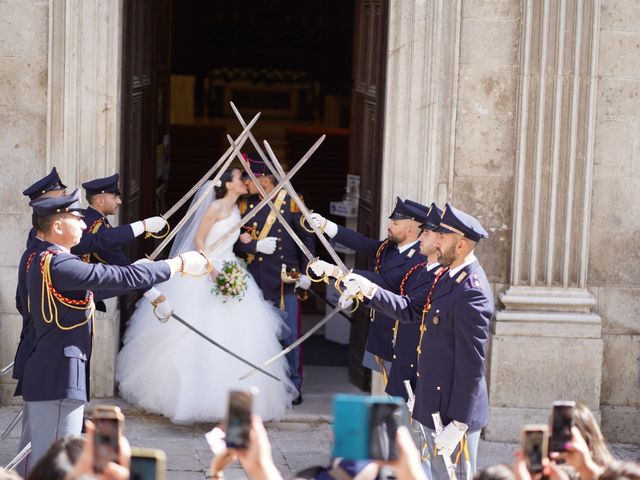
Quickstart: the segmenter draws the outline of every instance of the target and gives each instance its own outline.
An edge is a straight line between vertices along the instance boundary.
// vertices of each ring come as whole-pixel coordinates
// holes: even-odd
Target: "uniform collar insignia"
[[[407,256],[407,258],[412,258],[413,254],[414,256],[415,251],[415,250],[416,249],[412,248],[408,251]]]
[[[457,277],[455,281],[456,281],[457,284],[460,284],[467,276],[468,275],[466,271],[462,271]]]

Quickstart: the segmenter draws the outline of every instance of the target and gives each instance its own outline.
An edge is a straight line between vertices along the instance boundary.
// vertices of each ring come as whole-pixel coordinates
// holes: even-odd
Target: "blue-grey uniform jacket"
[[[435,285],[431,299],[431,308],[425,315],[425,330],[418,361],[413,418],[430,428],[434,428],[431,413],[439,411],[445,425],[454,420],[466,423],[471,431],[479,430],[487,425],[489,419],[487,386],[485,380],[485,363],[490,321],[494,313],[493,293],[484,271],[477,260],[458,271],[452,278],[449,272],[445,273]],[[407,298],[378,288],[370,303],[373,307],[397,318],[402,322],[420,322],[423,305],[412,302]]]
[[[249,244],[236,243],[235,250],[242,256],[253,256],[253,260],[248,264],[248,269],[261,289],[265,298],[278,303],[282,294],[294,293],[294,284],[290,283],[282,284],[280,275],[282,264],[286,264],[287,270],[295,269],[304,274],[308,260],[276,217],[275,221],[268,233],[267,237],[274,237],[278,238],[276,250],[273,254],[267,255],[256,252],[257,240],[252,240]],[[315,235],[306,232],[300,225],[301,214],[297,206],[287,193],[279,212],[311,252],[315,253]],[[252,234],[257,237],[262,230],[271,210],[266,204],[253,218],[247,226],[253,228]],[[240,203],[240,210],[243,215],[261,201],[260,195],[251,195],[242,199]]]
[[[360,255],[373,259],[375,265],[370,271],[354,270],[355,273],[361,274],[381,287],[394,293],[398,293],[400,284],[407,271],[415,265],[427,259],[419,253],[419,242],[400,254],[396,244],[387,240],[382,241],[371,239],[346,227],[338,226],[338,231],[333,240],[354,250]],[[387,361],[393,361],[393,342],[395,321],[394,317],[378,311],[373,317],[369,327],[366,346],[367,351]]]
[[[89,401],[89,364],[91,355],[93,329],[90,309],[84,308],[92,296],[94,300],[116,296],[132,289],[148,288],[154,284],[168,280],[171,274],[169,264],[161,262],[124,266],[112,266],[100,264],[87,264],[75,255],[63,252],[59,247],[44,241],[32,261],[26,273],[26,281],[35,337],[31,353],[26,363],[22,380],[22,394],[25,401],[43,401],[61,399],[74,399]],[[43,292],[43,260],[50,255],[50,287],[45,287],[51,292],[53,300],[49,304],[47,292]],[[76,308],[64,305],[60,298],[69,303],[76,303]]]

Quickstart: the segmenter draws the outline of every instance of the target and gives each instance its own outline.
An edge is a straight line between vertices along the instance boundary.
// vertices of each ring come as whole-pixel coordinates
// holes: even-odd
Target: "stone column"
[[[62,178],[72,187],[92,178],[108,176],[120,170],[120,72],[121,68],[122,10],[121,0],[51,0],[49,24],[49,75],[47,156],[49,165],[58,167]],[[120,322],[116,299],[107,300],[107,313],[96,312],[96,332],[92,360],[92,397],[101,397],[114,395],[114,362],[118,351]]]
[[[602,356],[601,318],[591,311],[596,302],[586,287],[588,265],[599,36],[600,1],[584,2],[577,0],[523,0],[521,20],[519,96],[510,285],[499,297],[503,306],[497,313],[491,347],[490,376],[491,421],[485,432],[488,439],[516,440],[524,422],[546,422],[551,402],[556,399],[572,399],[585,403],[599,416]]]

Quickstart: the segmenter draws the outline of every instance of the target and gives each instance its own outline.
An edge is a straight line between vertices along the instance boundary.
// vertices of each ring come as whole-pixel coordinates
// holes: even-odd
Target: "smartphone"
[[[132,452],[130,468],[130,480],[165,480],[166,472],[166,455],[164,451],[156,449],[132,447]]]
[[[355,395],[347,394],[339,394],[334,396],[333,405],[334,418],[333,427],[333,458],[341,457],[350,460],[366,460],[370,459],[393,460],[397,458],[396,435],[399,426],[406,423],[406,408],[403,400],[397,397]]]
[[[98,405],[94,410],[93,417],[93,421],[95,425],[94,458],[94,469],[98,472],[102,472],[108,462],[113,462],[118,463],[120,454],[119,445],[119,439],[123,432],[124,424],[124,416],[118,406]]]
[[[573,419],[573,415],[575,406],[575,402],[571,401],[555,401],[553,405],[551,422],[550,441],[549,450],[552,452],[563,452],[567,451],[565,445],[572,440],[572,434],[571,430],[574,424]]]
[[[525,425],[521,432],[521,442],[520,449],[524,456],[529,472],[534,473],[542,472],[543,468],[542,462],[548,455],[548,425]]]
[[[225,439],[227,447],[233,448],[244,449],[248,448],[249,444],[249,436],[251,421],[253,394],[249,391],[233,390],[229,392],[228,401],[228,410],[225,422],[225,428],[226,434]]]

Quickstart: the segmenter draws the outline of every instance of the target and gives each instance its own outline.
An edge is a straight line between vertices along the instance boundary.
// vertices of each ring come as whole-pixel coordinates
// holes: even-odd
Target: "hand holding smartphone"
[[[105,468],[108,462],[119,463],[120,453],[119,442],[123,432],[124,424],[124,416],[118,406],[98,405],[95,409],[93,415],[93,422],[95,426],[94,457],[94,468],[96,472],[102,472]]]
[[[133,447],[132,452],[130,471],[130,480],[165,480],[166,470],[166,455],[164,451],[158,449],[154,449]]]
[[[239,449],[247,449],[249,446],[249,434],[251,427],[251,417],[252,411],[253,393],[248,391],[233,390],[229,392],[228,403],[228,410],[225,422],[225,428],[226,434],[225,439],[227,447]]]
[[[521,432],[521,443],[520,448],[525,460],[529,472],[534,473],[542,472],[543,468],[543,460],[548,457],[548,425],[525,425]]]
[[[552,452],[567,452],[566,444],[572,441],[572,428],[574,425],[573,417],[575,405],[574,401],[555,401],[553,405],[550,429],[550,439],[549,450]]]

